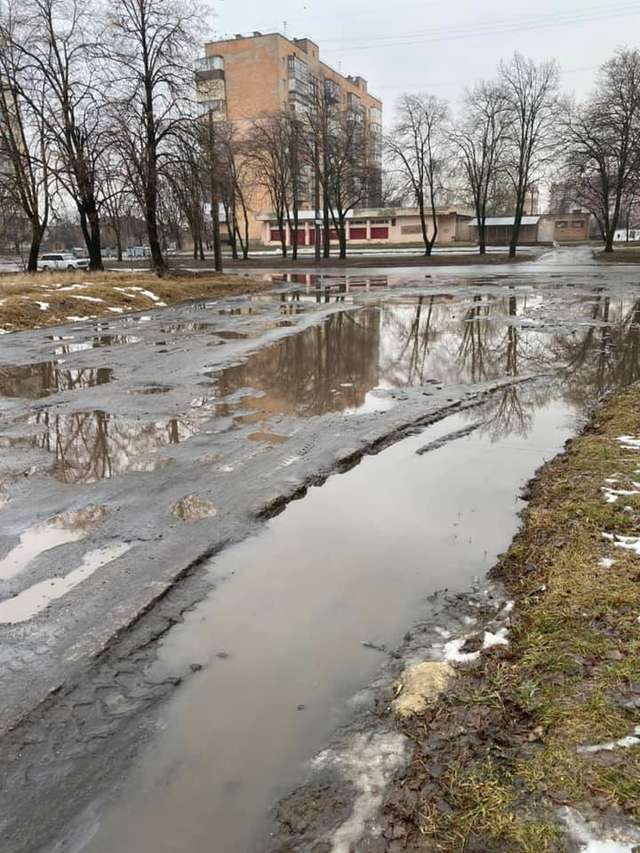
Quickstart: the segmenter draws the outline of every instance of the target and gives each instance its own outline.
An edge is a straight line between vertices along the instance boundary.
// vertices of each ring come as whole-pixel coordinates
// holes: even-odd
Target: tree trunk
[[[27,272],[37,272],[38,266],[38,258],[40,247],[43,230],[39,223],[33,221],[29,255],[27,267]]]
[[[339,228],[338,232],[339,242],[339,257],[344,260],[347,256],[346,224],[345,218],[341,216],[339,219]]]

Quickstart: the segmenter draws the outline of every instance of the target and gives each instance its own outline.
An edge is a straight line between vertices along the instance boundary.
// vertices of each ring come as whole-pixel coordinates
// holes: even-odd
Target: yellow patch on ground
[[[423,712],[429,703],[445,691],[450,681],[455,675],[455,670],[449,663],[440,661],[426,661],[406,667],[398,683],[399,694],[392,703],[393,711],[400,716],[404,717]]]

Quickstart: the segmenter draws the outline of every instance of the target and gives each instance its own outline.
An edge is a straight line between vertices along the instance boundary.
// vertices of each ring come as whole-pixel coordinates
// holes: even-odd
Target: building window
[[[352,240],[363,240],[367,238],[367,231],[366,227],[353,227],[351,224],[349,231],[349,238]]]
[[[222,56],[206,56],[195,60],[195,71],[201,71],[224,70],[224,60]]]
[[[388,227],[381,227],[371,227],[371,239],[388,239],[389,235],[389,231]]]

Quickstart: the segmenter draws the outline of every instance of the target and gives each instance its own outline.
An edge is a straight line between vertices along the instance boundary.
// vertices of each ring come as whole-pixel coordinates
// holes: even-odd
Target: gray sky
[[[450,100],[454,109],[465,88],[478,79],[492,77],[498,61],[517,50],[537,60],[556,58],[561,64],[563,89],[580,97],[589,91],[596,69],[618,47],[640,43],[640,0],[586,0],[582,3],[577,0],[510,0],[459,0],[455,3],[438,0],[305,0],[216,0],[211,36],[218,38],[240,33],[282,31],[286,20],[289,37],[308,36],[319,44],[322,59],[345,74],[360,75],[368,80],[370,91],[384,100],[385,124],[391,120],[395,98],[404,91],[426,91]]]

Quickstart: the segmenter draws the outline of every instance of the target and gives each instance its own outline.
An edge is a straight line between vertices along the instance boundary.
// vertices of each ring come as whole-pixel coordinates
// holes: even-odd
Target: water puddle
[[[554,455],[573,431],[574,410],[556,398],[539,407],[535,399],[521,393],[520,404],[530,413],[526,433],[504,431],[499,439],[484,425],[462,435],[479,413],[451,417],[363,462],[345,475],[333,477],[270,522],[265,532],[226,551],[211,565],[212,576],[228,578],[175,628],[163,644],[153,677],[204,667],[180,689],[162,714],[160,733],[138,759],[114,801],[89,832],[96,835],[82,849],[90,853],[134,850],[138,853],[167,853],[174,850],[208,853],[215,837],[215,849],[232,853],[264,850],[270,808],[275,800],[304,777],[304,764],[349,717],[349,698],[375,676],[382,656],[363,645],[363,640],[393,647],[423,610],[425,598],[438,589],[463,590],[490,568],[517,528],[521,502],[515,497],[542,461]],[[420,456],[419,449],[453,433],[459,438]],[[491,421],[491,410],[481,412],[483,422]]]
[[[0,602],[0,624],[15,624],[27,621],[42,613],[51,603],[68,593],[98,570],[130,550],[131,544],[117,543],[86,553],[80,566],[70,571],[63,577],[56,577],[37,583],[13,597]]]
[[[74,342],[66,344],[62,344],[54,348],[54,355],[63,355],[100,348],[133,344],[140,341],[139,337],[132,335],[109,335],[99,335],[87,341]]]
[[[0,396],[15,398],[37,399],[61,392],[86,389],[111,382],[113,375],[112,369],[104,368],[65,369],[58,366],[59,362],[50,361],[17,366],[0,366]]]
[[[56,547],[78,540],[86,536],[88,530],[104,517],[106,509],[102,507],[88,507],[81,510],[68,512],[54,517],[42,523],[32,526],[20,535],[19,543],[0,561],[0,580],[7,580],[16,576],[37,556]]]
[[[30,423],[40,427],[41,431],[35,438],[35,445],[55,456],[51,474],[64,483],[90,483],[130,471],[154,471],[163,462],[151,458],[159,449],[185,441],[195,432],[195,427],[184,418],[172,418],[167,421],[159,422],[123,418],[100,410],[64,414],[42,411],[30,417]]]

